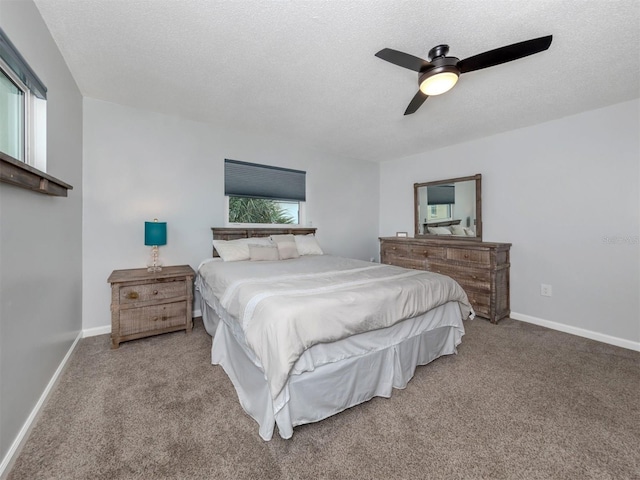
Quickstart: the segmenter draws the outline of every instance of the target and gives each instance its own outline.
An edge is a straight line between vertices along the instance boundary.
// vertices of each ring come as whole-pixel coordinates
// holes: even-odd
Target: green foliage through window
[[[234,197],[230,195],[229,200],[229,222],[234,223],[255,223],[278,224],[290,224],[297,223],[283,207],[280,202],[274,200],[257,198]]]

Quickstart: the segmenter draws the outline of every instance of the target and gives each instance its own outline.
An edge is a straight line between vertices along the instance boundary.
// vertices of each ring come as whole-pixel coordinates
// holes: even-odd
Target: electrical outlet
[[[547,284],[541,284],[540,293],[543,296],[552,297],[552,286]]]

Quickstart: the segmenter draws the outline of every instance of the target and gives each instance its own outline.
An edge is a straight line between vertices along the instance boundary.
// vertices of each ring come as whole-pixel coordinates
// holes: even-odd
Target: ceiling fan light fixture
[[[420,89],[425,95],[434,96],[445,93],[454,87],[458,80],[459,76],[457,73],[450,71],[442,71],[442,72],[427,76],[425,78],[421,78],[420,85]]]
[[[404,115],[412,114],[431,96],[441,95],[452,89],[456,84],[461,74],[475,71],[513,61],[547,50],[551,44],[553,36],[549,35],[532,39],[493,49],[461,60],[456,57],[448,56],[449,46],[445,44],[435,46],[429,52],[427,60],[402,52],[387,48],[380,50],[375,56],[401,67],[418,72],[418,80],[419,90],[413,97],[405,111]]]

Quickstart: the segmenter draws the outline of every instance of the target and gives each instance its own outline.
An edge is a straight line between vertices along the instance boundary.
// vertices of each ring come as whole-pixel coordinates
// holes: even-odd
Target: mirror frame
[[[425,238],[450,241],[452,240],[469,241],[482,241],[482,220],[481,197],[481,174],[477,174],[472,176],[453,178],[435,181],[420,183],[414,183],[414,234],[415,238]],[[444,235],[419,234],[419,213],[418,188],[467,181],[472,181],[475,180],[476,208],[476,223],[475,227],[476,233],[475,237],[454,236]]]

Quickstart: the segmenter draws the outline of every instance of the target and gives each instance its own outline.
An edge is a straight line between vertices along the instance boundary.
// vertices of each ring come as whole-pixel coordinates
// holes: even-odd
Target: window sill
[[[69,190],[74,188],[70,185],[56,178],[0,152],[0,181],[39,193],[55,196],[67,197]]]

